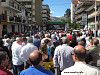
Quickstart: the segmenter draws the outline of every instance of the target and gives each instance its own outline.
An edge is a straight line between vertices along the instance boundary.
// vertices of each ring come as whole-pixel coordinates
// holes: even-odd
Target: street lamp
[[[96,8],[97,10],[96,5],[96,0],[95,1],[95,31],[94,36],[96,37],[97,26],[96,21]]]

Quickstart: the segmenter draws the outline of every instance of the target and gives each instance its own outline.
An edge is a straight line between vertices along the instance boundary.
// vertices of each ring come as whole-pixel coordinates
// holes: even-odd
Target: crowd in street
[[[50,30],[46,31],[36,32],[34,34],[32,33],[24,33],[9,35],[5,34],[3,39],[0,39],[0,75],[55,75],[53,74],[58,75],[100,75],[100,72],[98,68],[97,67],[97,62],[100,58],[99,56],[100,52],[99,40],[94,37],[94,32],[90,30],[84,31],[85,30],[76,31],[72,31],[54,30]],[[9,69],[13,69],[13,73],[9,71]],[[98,31],[98,37],[100,36],[99,29]]]

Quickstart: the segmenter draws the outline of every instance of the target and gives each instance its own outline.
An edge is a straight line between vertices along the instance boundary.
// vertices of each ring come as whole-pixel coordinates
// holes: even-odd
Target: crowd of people
[[[48,31],[35,32],[34,34],[28,33],[23,33],[16,35],[17,34],[13,34],[13,36],[4,35],[4,39],[0,39],[0,75],[55,75],[53,74],[58,75],[100,75],[100,71],[99,71],[97,63],[100,58],[99,57],[100,51],[99,40],[95,38],[94,39],[94,34],[90,31],[85,31],[83,30],[74,32],[74,31],[53,30],[52,30],[48,30]],[[9,71],[9,69],[13,69],[13,73]]]

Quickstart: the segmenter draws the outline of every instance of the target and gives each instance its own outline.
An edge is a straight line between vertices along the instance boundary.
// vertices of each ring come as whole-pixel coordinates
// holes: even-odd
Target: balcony
[[[7,16],[7,22],[10,22],[15,23],[15,17],[9,16]]]
[[[46,10],[42,10],[42,13],[47,13],[47,11]]]
[[[10,15],[9,19],[10,23],[12,21],[14,21],[14,17],[11,17]]]
[[[88,15],[88,19],[94,18],[95,16],[95,12],[93,12],[93,13]],[[99,14],[98,10],[96,13],[96,16],[100,15]]]
[[[22,20],[22,23],[25,23],[26,21],[27,20]]]
[[[23,2],[31,2],[31,0],[18,0],[16,1]]]
[[[85,9],[83,8],[82,8],[78,10],[74,13],[77,14],[83,11]]]
[[[82,18],[82,15],[80,15],[76,17],[74,18],[76,19]]]
[[[25,5],[26,8],[31,8],[31,5]]]
[[[47,18],[48,17],[47,14],[42,14],[42,18],[43,17]]]
[[[15,22],[21,22],[21,17],[19,17],[15,16]]]
[[[47,21],[47,18],[42,18],[43,21]]]
[[[28,18],[28,20],[32,20],[32,18]]]
[[[95,25],[95,22],[89,22],[88,25]],[[96,21],[96,24],[98,24],[98,21]]]
[[[10,10],[12,10],[18,13],[21,13],[21,10],[18,9],[15,5],[15,3],[18,7],[20,4],[18,2],[14,1],[11,2],[10,0],[6,0],[6,2],[2,2],[1,5],[1,6]]]

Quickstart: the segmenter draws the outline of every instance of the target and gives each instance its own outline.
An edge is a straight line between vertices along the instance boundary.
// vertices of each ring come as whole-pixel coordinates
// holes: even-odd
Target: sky
[[[49,5],[50,10],[51,14],[49,15],[53,16],[58,17],[64,16],[66,9],[70,8],[70,6],[71,0],[44,0],[43,2],[44,6],[45,4]]]

